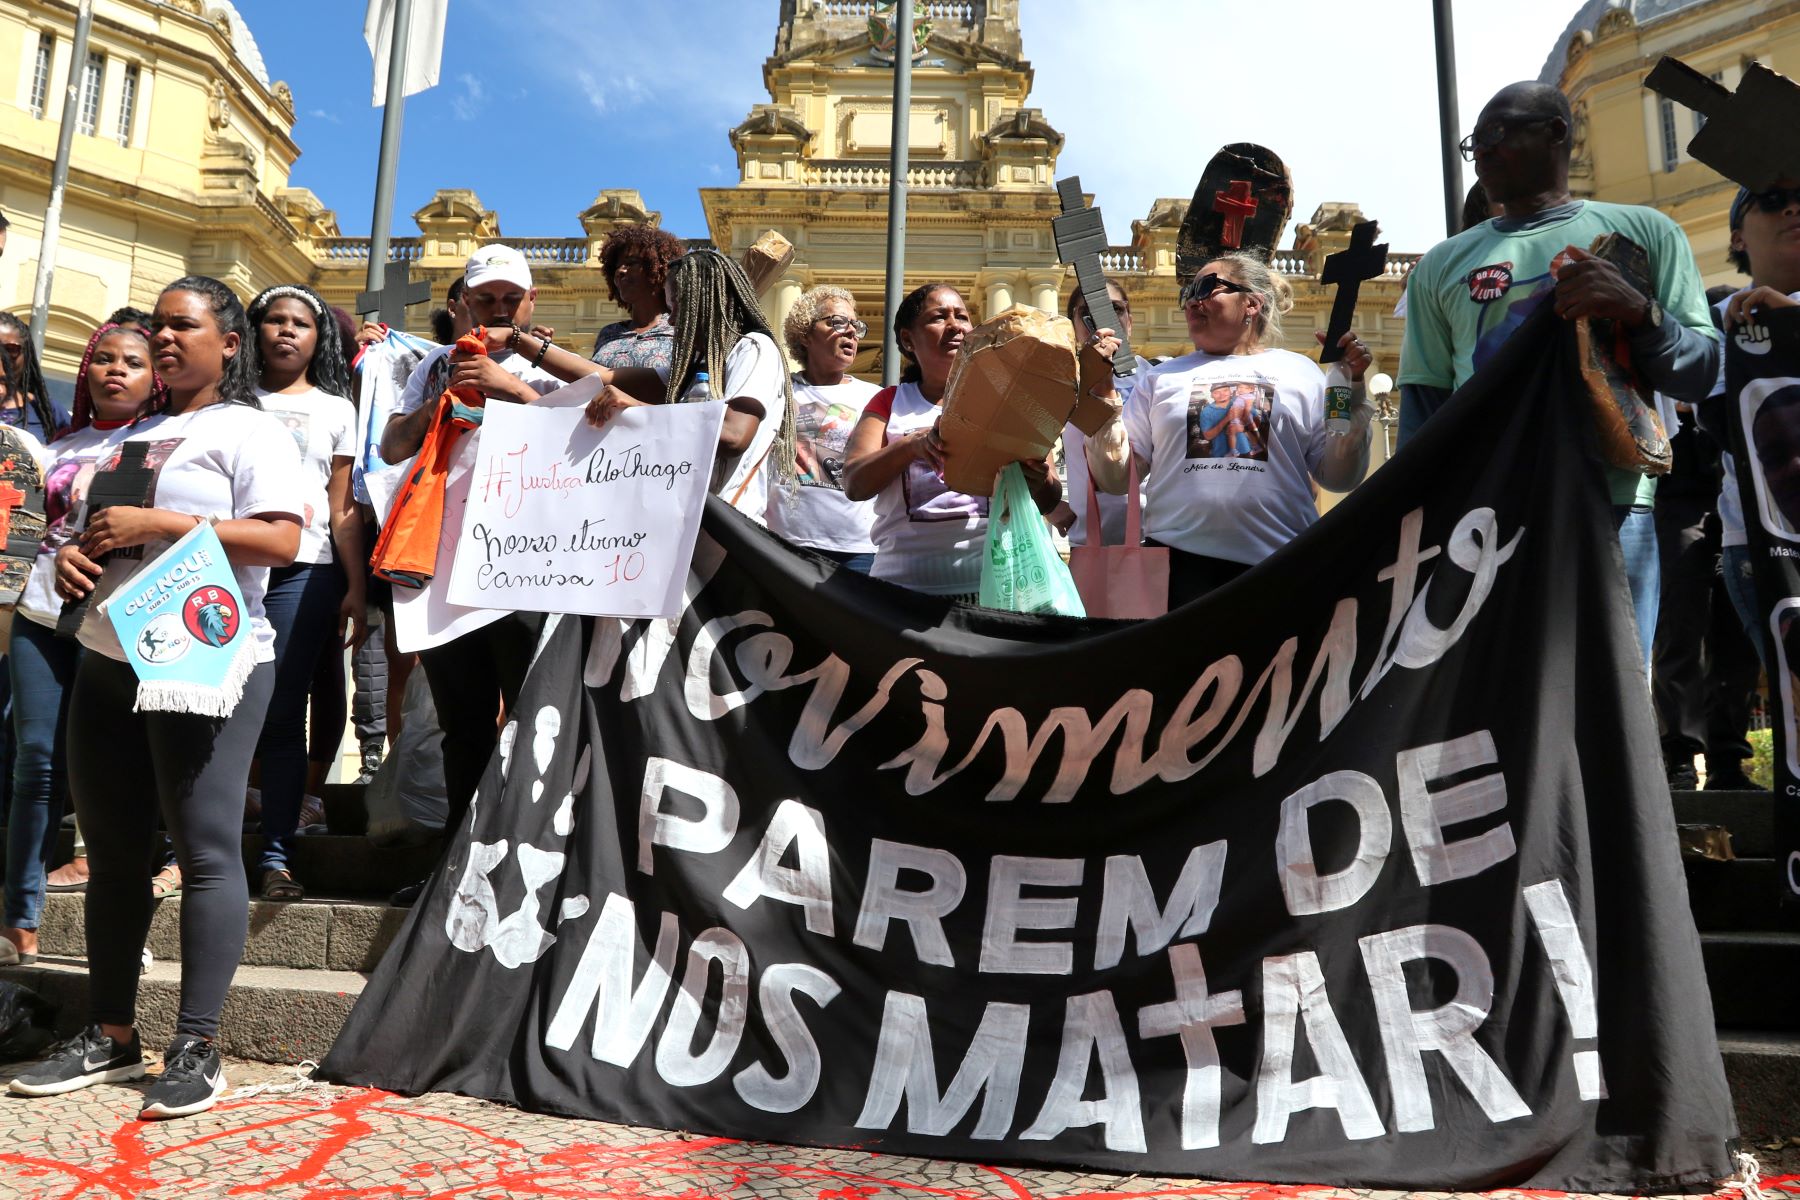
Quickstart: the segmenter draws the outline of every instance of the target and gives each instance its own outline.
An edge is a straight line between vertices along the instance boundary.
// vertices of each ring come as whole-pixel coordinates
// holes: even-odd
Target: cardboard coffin
[[[1077,353],[1073,327],[1068,320],[1022,304],[1006,310],[969,333],[959,351],[946,388],[938,429],[945,453],[944,480],[951,489],[974,495],[991,495],[998,471],[1009,462],[1045,458],[1058,439],[1065,424],[1072,421],[1085,434],[1095,434],[1117,410],[1103,401],[1079,394]]]
[[[795,248],[783,235],[773,229],[764,232],[744,254],[741,264],[757,295],[763,296],[795,258]]]

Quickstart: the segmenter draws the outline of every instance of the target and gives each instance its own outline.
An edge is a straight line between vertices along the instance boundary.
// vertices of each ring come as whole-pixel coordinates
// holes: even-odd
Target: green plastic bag
[[[1086,612],[1070,572],[1056,550],[1047,525],[1037,508],[1019,463],[1013,463],[1000,470],[991,503],[979,597],[981,606],[1020,613],[1051,613],[1085,618]]]

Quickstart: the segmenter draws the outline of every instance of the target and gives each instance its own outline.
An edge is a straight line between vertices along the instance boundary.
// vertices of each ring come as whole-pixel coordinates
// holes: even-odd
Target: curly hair
[[[784,320],[782,328],[783,339],[794,360],[804,369],[806,364],[806,341],[812,325],[818,320],[825,305],[832,301],[841,301],[848,304],[854,314],[856,306],[855,298],[848,290],[834,286],[820,286],[807,291],[795,302]]]
[[[108,321],[98,328],[89,340],[75,378],[69,433],[89,427],[96,416],[89,379],[89,370],[100,343],[116,333],[135,337],[145,344],[146,359],[150,357],[149,335],[145,323],[136,321]],[[167,387],[152,368],[151,372],[152,384],[150,397],[138,417],[161,412],[167,405]],[[122,312],[137,313],[133,308]]]
[[[281,299],[297,299],[312,312],[316,331],[315,350],[305,369],[305,377],[316,389],[348,399],[352,392],[342,329],[333,309],[313,289],[300,285],[275,285],[258,294],[248,307],[248,318],[253,334],[259,336],[260,325],[274,303]],[[258,349],[260,369],[260,344]]]
[[[665,230],[645,224],[632,224],[617,228],[608,234],[601,251],[601,266],[610,299],[621,306],[623,301],[613,284],[613,277],[623,258],[630,252],[637,252],[648,264],[646,278],[660,297],[671,266],[687,252],[681,241]]]
[[[256,393],[261,371],[255,331],[239,298],[226,284],[212,277],[194,275],[180,278],[164,288],[161,294],[187,292],[204,298],[221,334],[236,333],[239,337],[239,352],[224,360],[216,390],[221,401],[261,409]]]

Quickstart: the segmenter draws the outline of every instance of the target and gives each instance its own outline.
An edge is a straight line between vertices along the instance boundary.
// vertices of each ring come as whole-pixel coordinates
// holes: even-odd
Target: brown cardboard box
[[[1089,397],[1078,404],[1078,361],[1073,327],[1068,320],[1022,304],[1009,309],[972,331],[962,344],[947,385],[938,429],[945,453],[944,479],[949,488],[969,494],[991,496],[998,471],[1009,462],[1046,457],[1070,419],[1085,433],[1097,432],[1114,411],[1102,401]]]
[[[794,260],[796,248],[778,231],[770,230],[764,232],[745,253],[741,265],[759,297],[765,294],[778,277]]]

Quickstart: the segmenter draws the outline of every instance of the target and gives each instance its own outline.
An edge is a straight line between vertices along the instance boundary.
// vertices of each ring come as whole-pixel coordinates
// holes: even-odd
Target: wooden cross
[[[1646,86],[1707,118],[1687,147],[1692,157],[1754,192],[1768,191],[1782,177],[1800,179],[1800,85],[1754,62],[1747,66],[1735,93],[1675,58],[1664,56],[1646,79]]]
[[[107,507],[146,507],[153,495],[156,479],[156,469],[148,460],[149,443],[140,439],[122,443],[118,461],[108,469],[96,471],[88,488],[85,503],[88,518]],[[93,592],[79,599],[65,601],[56,628],[56,635],[65,638],[75,638],[84,620]],[[101,557],[103,562],[115,556],[123,558],[142,558],[143,547],[131,547],[112,551]]]
[[[1136,358],[1111,299],[1099,258],[1108,245],[1100,210],[1087,206],[1078,177],[1069,177],[1056,183],[1063,214],[1051,221],[1059,259],[1074,267],[1079,291],[1086,305],[1090,324],[1094,331],[1104,328],[1112,329],[1121,342],[1113,357],[1112,368],[1115,378],[1135,375]]]
[[[1233,180],[1228,187],[1215,194],[1212,209],[1225,217],[1221,243],[1233,249],[1241,248],[1244,222],[1256,212],[1259,204],[1252,194],[1252,182],[1247,180]]]
[[[431,297],[431,287],[428,281],[411,282],[410,277],[410,263],[403,261],[391,261],[386,264],[383,285],[379,290],[359,292],[356,301],[358,315],[365,317],[377,316],[382,323],[396,329],[404,329],[407,306],[428,301]]]
[[[1388,245],[1373,243],[1379,226],[1373,221],[1363,221],[1353,227],[1350,243],[1346,249],[1330,255],[1325,259],[1320,277],[1321,285],[1336,285],[1336,292],[1325,335],[1326,341],[1320,356],[1320,363],[1328,364],[1339,360],[1345,351],[1337,343],[1351,327],[1362,281],[1382,276],[1386,268]]]
[[[10,482],[0,481],[0,543],[9,536],[12,517],[15,509],[24,503],[28,498],[27,494],[14,486]]]

